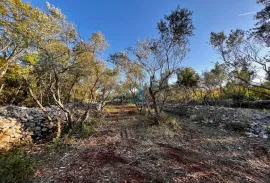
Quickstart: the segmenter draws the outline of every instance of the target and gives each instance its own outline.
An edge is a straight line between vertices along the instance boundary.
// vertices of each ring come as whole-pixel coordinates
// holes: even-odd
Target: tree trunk
[[[81,131],[83,128],[83,124],[88,120],[90,111],[92,109],[88,108],[86,112],[85,110],[85,114],[84,112],[81,122],[80,120]]]
[[[18,95],[22,88],[21,84],[18,89],[15,94],[15,95],[11,101],[9,102],[14,105],[14,101],[15,101]],[[42,103],[41,102],[41,104],[42,104]],[[16,105],[16,104],[15,103],[15,105]]]
[[[72,129],[74,125],[72,119],[72,117],[70,111],[66,110],[63,111],[66,113],[66,117],[68,122],[69,129]]]
[[[1,84],[0,90],[0,94],[1,94],[4,87],[4,84]]]
[[[106,105],[106,102],[104,101],[100,101],[102,102],[98,102],[97,105],[97,109],[98,113],[102,114],[104,109]]]
[[[156,125],[159,125],[160,124],[159,119],[159,114],[158,107],[156,101],[156,99],[151,87],[149,87],[149,93],[151,97],[153,103],[154,113],[154,121]]]
[[[75,79],[72,84],[67,95],[65,99],[65,102],[69,103],[70,101],[72,91],[75,85],[77,80]]]
[[[61,119],[57,118],[57,138],[60,138],[61,136]]]
[[[1,70],[0,74],[0,78],[3,78],[7,71],[9,66],[10,61],[9,60],[5,62],[7,63],[1,68],[0,69]]]
[[[147,90],[148,89],[143,89],[145,90],[144,93],[145,93],[146,105],[148,112],[149,115],[151,115],[151,109],[150,105],[149,96],[147,93],[148,93]]]
[[[39,107],[43,112],[49,121],[53,121],[52,120],[47,111],[39,101],[35,95],[34,94],[31,88],[29,87],[28,86],[28,90],[30,94],[30,95]]]
[[[95,97],[94,92],[91,88],[90,93],[90,100],[92,104],[95,100]]]

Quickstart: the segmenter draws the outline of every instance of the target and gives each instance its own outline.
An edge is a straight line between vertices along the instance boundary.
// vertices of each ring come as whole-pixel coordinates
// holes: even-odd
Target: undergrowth
[[[53,139],[52,143],[48,144],[48,146],[47,146],[50,151],[57,152],[61,151],[71,146],[76,144],[79,140],[85,139],[93,135],[95,135],[99,133],[97,130],[97,125],[102,122],[100,118],[93,118],[91,119],[85,123],[82,124],[80,123],[75,124],[73,128],[67,132],[62,135],[61,137]]]
[[[11,150],[6,152],[5,152],[0,155],[0,182],[3,183],[18,183],[27,182],[34,174],[36,166],[36,162],[35,158],[29,155],[19,148],[15,148]]]
[[[76,124],[73,129],[69,132],[68,136],[70,137],[79,138],[86,138],[96,133],[97,133],[96,127],[95,124],[91,123],[85,123],[83,124]]]
[[[179,125],[178,126],[178,121],[173,117],[169,116],[167,113],[163,113],[161,116],[161,122],[165,123],[165,124],[170,126],[171,128],[175,130],[177,129]]]

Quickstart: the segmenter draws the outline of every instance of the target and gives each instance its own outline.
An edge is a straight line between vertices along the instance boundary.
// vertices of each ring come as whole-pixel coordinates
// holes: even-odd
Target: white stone
[[[48,130],[47,128],[42,128],[43,133],[44,132]]]
[[[268,137],[267,133],[266,135],[265,133],[263,136],[264,139],[267,139]]]

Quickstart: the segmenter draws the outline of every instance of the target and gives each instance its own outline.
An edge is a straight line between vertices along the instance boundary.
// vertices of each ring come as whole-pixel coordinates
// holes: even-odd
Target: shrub
[[[78,123],[75,124],[74,127],[67,132],[61,135],[63,136],[56,138],[53,139],[52,143],[48,144],[47,148],[48,148],[49,151],[56,152],[60,152],[73,145],[76,144],[78,139],[90,137],[92,135],[98,133],[96,129],[96,124],[101,122],[101,119],[99,118],[92,118],[92,119],[85,123],[84,124]]]
[[[87,122],[83,124],[79,123],[75,124],[74,128],[72,130],[68,135],[68,136],[78,138],[86,138],[96,133],[97,132],[96,129],[96,124],[100,122],[100,119],[98,118],[92,118],[90,122],[90,120]]]
[[[22,149],[16,148],[4,153],[0,156],[0,182],[11,183],[19,183],[28,181],[34,174],[36,166],[36,164],[35,159],[31,156],[25,153]]]
[[[80,135],[81,138],[86,138],[90,136],[96,132],[96,130],[94,126],[87,124],[83,124]]]
[[[168,114],[164,113],[161,115],[161,121],[166,124],[173,128],[173,129],[177,129],[178,127],[178,123],[176,119],[172,117],[171,118]]]
[[[267,134],[269,134],[270,136],[270,125],[265,125],[264,128],[266,130]]]

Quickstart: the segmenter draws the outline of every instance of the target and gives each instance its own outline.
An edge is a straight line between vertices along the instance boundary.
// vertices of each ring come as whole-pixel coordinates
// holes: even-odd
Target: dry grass
[[[270,182],[270,168],[269,141],[258,139],[248,138],[234,132],[221,130],[217,128],[204,126],[176,117],[175,118],[179,123],[178,127],[173,129],[170,125],[164,124],[157,126],[152,126],[151,121],[147,117],[134,114],[131,115],[131,110],[122,109],[118,106],[119,113],[113,113],[105,118],[107,120],[98,126],[99,134],[83,140],[78,140],[70,145],[66,145],[59,151],[53,153],[49,150],[38,151],[37,155],[39,158],[39,168],[36,174],[35,181],[76,182],[188,182],[252,182],[257,183],[266,182]]]

